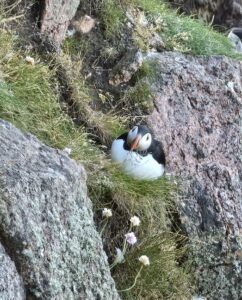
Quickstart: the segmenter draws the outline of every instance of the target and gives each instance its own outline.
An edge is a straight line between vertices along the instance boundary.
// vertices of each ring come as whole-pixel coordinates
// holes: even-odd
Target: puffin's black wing
[[[117,138],[115,139],[122,139],[126,141],[127,140],[128,132],[124,133]]]
[[[241,39],[242,39],[242,28],[235,28],[237,27],[234,28],[233,27],[231,31]]]
[[[125,133],[124,133],[117,138],[117,139],[121,139],[125,141],[124,142],[123,148],[128,151],[130,151],[130,149],[127,143],[128,132],[127,132]]]
[[[165,155],[161,142],[160,142],[157,140],[153,139],[152,142],[152,143],[148,150],[148,153],[151,153],[155,160],[156,159],[158,162],[159,163],[164,165],[166,164]]]

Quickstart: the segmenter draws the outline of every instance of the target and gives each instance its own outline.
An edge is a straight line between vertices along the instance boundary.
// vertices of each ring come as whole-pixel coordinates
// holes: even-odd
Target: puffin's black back
[[[125,150],[130,151],[130,147],[129,147],[127,142],[128,132],[124,133],[117,138],[117,140],[121,139],[124,140],[124,146],[123,146]]]
[[[150,147],[148,148],[147,153],[151,153],[154,158],[159,163],[164,165],[166,164],[165,155],[161,142],[155,139],[153,139]]]
[[[232,28],[232,32],[236,35],[242,40],[242,28]]]

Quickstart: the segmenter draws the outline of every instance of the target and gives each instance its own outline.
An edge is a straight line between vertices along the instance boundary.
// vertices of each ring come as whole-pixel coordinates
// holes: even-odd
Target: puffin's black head
[[[152,136],[150,131],[148,127],[142,125],[139,125],[135,126],[129,131],[127,139],[127,143],[130,148],[131,151],[135,150],[140,151],[146,151],[150,146],[152,142]]]

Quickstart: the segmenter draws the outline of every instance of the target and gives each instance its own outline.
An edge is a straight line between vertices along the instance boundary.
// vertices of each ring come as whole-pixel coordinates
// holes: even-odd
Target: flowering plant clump
[[[107,208],[104,208],[102,212],[102,216],[106,218],[108,218],[112,217],[112,210]]]
[[[124,235],[123,249],[117,248],[116,249],[116,253],[115,258],[113,262],[110,266],[110,269],[114,268],[117,264],[122,264],[125,260],[125,255],[128,245],[132,246],[137,243],[137,238],[134,232],[129,232]],[[134,282],[129,288],[122,290],[119,291],[121,292],[125,292],[130,290],[134,288],[141,273],[144,266],[149,266],[150,262],[149,257],[145,256],[147,255],[143,255],[138,258],[138,259],[141,263],[142,264],[134,280]],[[113,217],[112,216],[112,210],[107,208],[102,209],[102,217],[106,219],[102,229],[100,233],[101,236],[104,231],[105,227],[107,226],[109,218]],[[130,228],[139,226],[141,222],[139,218],[136,216],[132,216],[130,219]]]
[[[125,237],[128,244],[133,245],[137,242],[137,239],[134,233],[135,232],[131,232],[126,234],[125,233]]]
[[[150,264],[149,256],[148,258],[146,255],[141,255],[143,256],[140,256],[138,260],[145,266],[149,266]]]
[[[139,226],[141,222],[139,218],[136,216],[134,216],[130,218],[131,225],[134,226]]]

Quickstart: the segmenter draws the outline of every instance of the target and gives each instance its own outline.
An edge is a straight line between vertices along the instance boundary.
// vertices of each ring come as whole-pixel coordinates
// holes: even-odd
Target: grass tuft
[[[106,37],[108,38],[112,38],[116,36],[121,32],[121,27],[123,26],[124,20],[125,19],[124,12],[120,5],[116,1],[110,0],[106,0],[102,2],[102,4],[100,13],[100,17],[103,27],[104,25],[104,32]]]
[[[223,55],[237,59],[242,59],[242,55],[237,53],[234,49],[228,38],[224,35],[215,31],[212,27],[206,25],[200,21],[190,16],[178,15],[175,11],[171,10],[167,4],[159,0],[153,0],[149,1],[143,0],[133,0],[133,5],[137,6],[146,13],[147,18],[156,25],[157,30],[164,40],[166,49],[173,50],[185,53],[190,53],[196,55]]]
[[[140,268],[140,263],[137,258],[143,255],[150,257],[150,266],[143,268],[140,277],[138,278],[136,286],[128,292],[121,292],[120,295],[124,300],[159,299],[167,299],[171,300],[184,299],[190,299],[192,291],[188,283],[191,278],[185,268],[183,269],[178,267],[178,261],[185,255],[185,248],[177,248],[177,242],[184,243],[186,238],[178,235],[174,238],[174,234],[164,233],[160,233],[149,237],[131,250],[127,259],[120,267],[118,271],[114,275],[118,282],[117,290],[122,290],[132,285],[134,279]]]
[[[73,157],[81,161],[85,161],[86,164],[91,163],[95,152],[94,149],[87,140],[86,134],[82,128],[76,128],[71,119],[66,116],[62,111],[58,99],[58,83],[54,76],[56,71],[55,69],[50,70],[49,66],[41,62],[39,57],[35,56],[36,65],[31,65],[26,63],[25,58],[30,53],[20,53],[13,48],[14,41],[11,35],[0,29],[0,42],[1,46],[0,51],[0,70],[2,73],[2,83],[0,86],[0,117],[11,122],[16,126],[24,131],[28,131],[35,135],[44,142],[51,146],[59,148],[70,147],[73,151]]]

